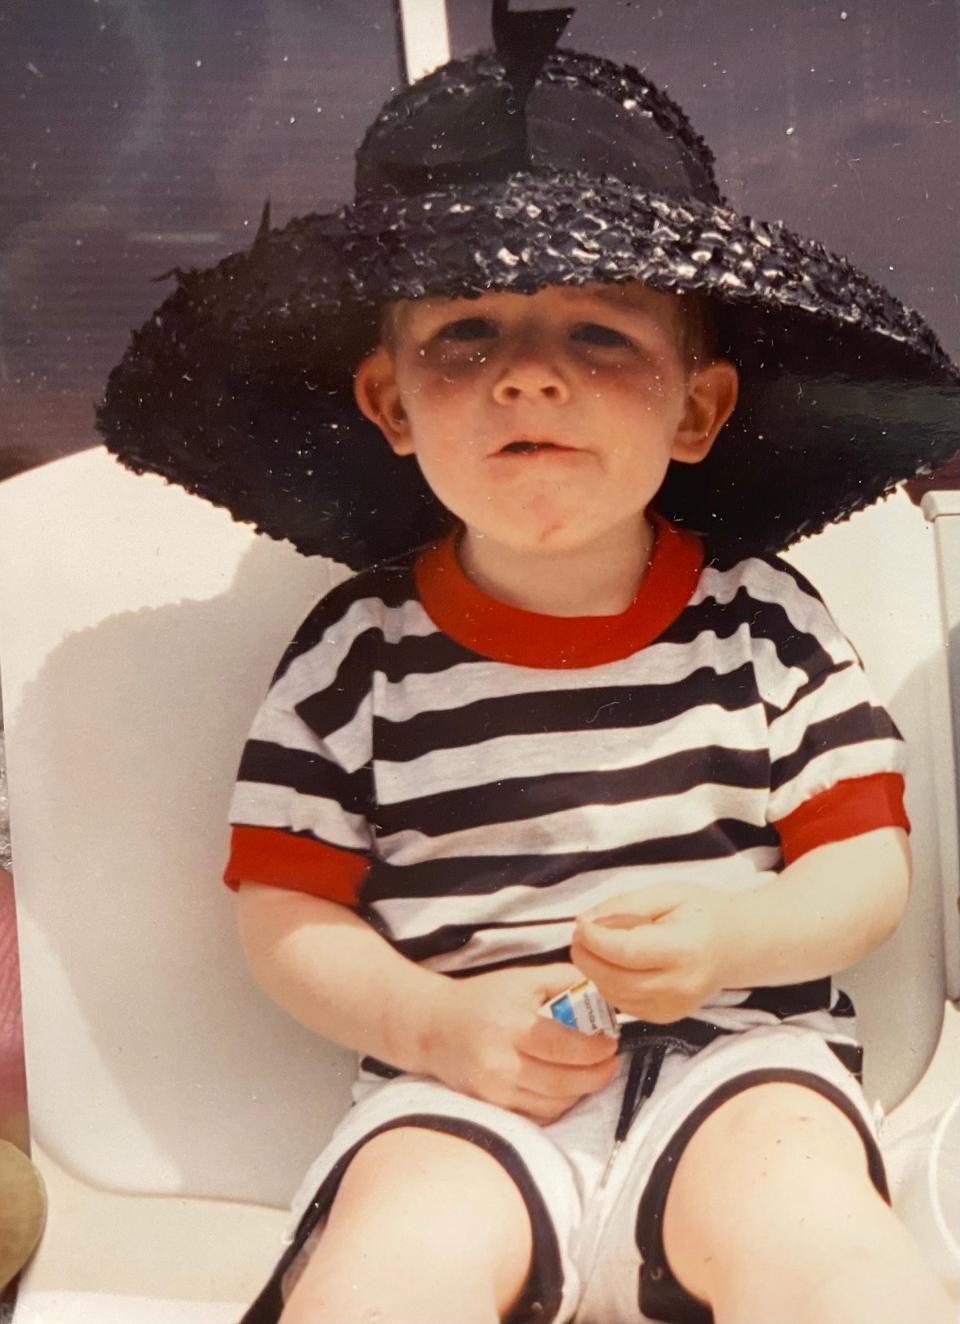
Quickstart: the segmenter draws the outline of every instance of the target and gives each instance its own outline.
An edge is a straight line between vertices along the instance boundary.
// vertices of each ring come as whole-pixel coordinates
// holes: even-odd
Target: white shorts
[[[404,1125],[443,1131],[479,1144],[508,1170],[526,1202],[533,1230],[533,1264],[527,1291],[512,1320],[567,1321],[603,1320],[605,1324],[640,1324],[647,1320],[710,1321],[710,1313],[683,1290],[666,1265],[660,1226],[672,1175],[687,1143],[704,1119],[736,1093],[771,1080],[802,1084],[828,1098],[849,1116],[863,1138],[872,1181],[886,1197],[885,1177],[870,1110],[857,1081],[816,1031],[777,1025],[722,1037],[695,1053],[668,1051],[652,1096],[643,1104],[606,1175],[632,1053],[624,1051],[618,1076],[602,1092],[584,1099],[556,1123],[544,1127],[501,1108],[457,1093],[431,1079],[407,1075],[385,1080],[364,1075],[354,1089],[354,1105],[308,1173],[296,1198],[290,1245],[266,1289],[244,1317],[243,1324],[271,1324],[280,1314],[282,1281],[309,1237],[315,1240],[347,1166],[359,1148],[376,1133]]]

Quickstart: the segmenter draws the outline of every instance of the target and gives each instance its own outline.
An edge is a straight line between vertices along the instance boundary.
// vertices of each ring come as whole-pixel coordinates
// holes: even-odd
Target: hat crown
[[[559,173],[618,178],[621,182],[677,198],[693,198],[712,205],[723,201],[714,176],[712,154],[676,103],[632,66],[620,66],[599,57],[559,49],[548,55],[540,71],[520,97],[499,55],[488,51],[465,60],[450,62],[389,100],[369,129],[357,154],[356,193],[358,202],[397,196],[410,196],[503,179],[520,170],[542,175]]]

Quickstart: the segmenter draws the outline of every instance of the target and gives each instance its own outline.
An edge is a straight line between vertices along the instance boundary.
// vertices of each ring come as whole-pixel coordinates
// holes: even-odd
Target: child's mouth
[[[550,441],[517,440],[506,444],[500,450],[499,454],[529,454],[541,451],[563,451],[572,449]]]

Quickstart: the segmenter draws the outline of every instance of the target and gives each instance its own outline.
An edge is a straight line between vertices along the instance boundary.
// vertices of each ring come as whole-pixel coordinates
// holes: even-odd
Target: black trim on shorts
[[[662,1239],[662,1220],[674,1172],[690,1140],[706,1119],[731,1098],[757,1085],[775,1082],[793,1083],[807,1087],[834,1103],[854,1125],[864,1145],[870,1179],[882,1198],[889,1204],[890,1198],[883,1161],[878,1145],[862,1114],[844,1092],[827,1080],[811,1072],[788,1068],[765,1068],[747,1072],[730,1079],[711,1094],[695,1109],[673,1135],[655,1164],[639,1204],[635,1238],[641,1258],[638,1287],[638,1301],[642,1313],[651,1319],[667,1321],[671,1324],[713,1324],[712,1310],[683,1289],[667,1263]]]
[[[520,1299],[508,1318],[514,1324],[553,1319],[560,1307],[562,1296],[562,1272],[559,1242],[544,1201],[526,1165],[512,1145],[488,1128],[467,1119],[433,1114],[411,1114],[396,1118],[370,1131],[340,1157],[325,1178],[300,1221],[293,1240],[278,1262],[267,1283],[240,1320],[240,1324],[277,1324],[284,1305],[282,1290],[283,1279],[296,1260],[307,1240],[329,1211],[349,1164],[364,1145],[380,1134],[403,1127],[412,1127],[451,1134],[475,1144],[500,1163],[519,1189],[531,1220],[533,1247],[530,1275]]]
[[[827,1045],[841,1063],[862,1086],[863,1074],[864,1051],[862,1046],[856,1043],[827,1040]]]
[[[384,1079],[394,1079],[405,1073],[402,1070],[366,1054],[360,1061],[360,1069]]]

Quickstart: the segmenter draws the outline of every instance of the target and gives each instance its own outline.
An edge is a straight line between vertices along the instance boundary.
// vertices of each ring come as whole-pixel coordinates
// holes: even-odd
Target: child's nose
[[[511,355],[496,380],[493,388],[495,401],[502,404],[515,403],[525,399],[533,401],[548,401],[552,403],[564,403],[569,397],[569,387],[561,368],[548,353],[532,349],[528,349]]]

